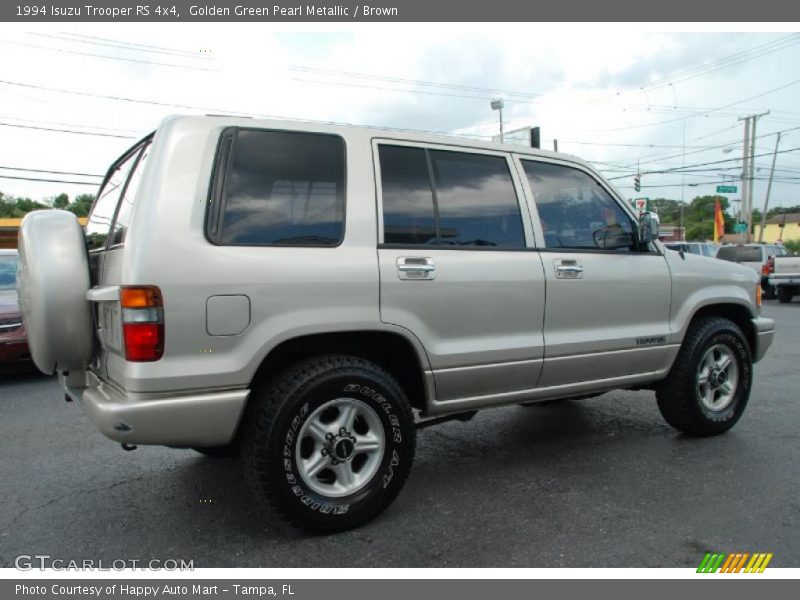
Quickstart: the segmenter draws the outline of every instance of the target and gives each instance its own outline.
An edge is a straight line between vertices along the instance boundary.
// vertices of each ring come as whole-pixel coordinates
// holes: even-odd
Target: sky
[[[498,113],[490,108],[491,98],[503,97],[505,131],[539,125],[544,148],[551,149],[556,138],[559,150],[590,160],[628,198],[640,197],[684,199],[715,192],[717,184],[737,185],[740,196],[743,116],[768,112],[757,120],[755,207],[763,205],[777,133],[782,131],[769,206],[800,205],[800,35],[781,25],[783,31],[723,32],[658,31],[658,25],[548,24],[383,25],[355,24],[348,28],[306,25],[306,30],[262,24],[56,24],[36,26],[3,23],[0,32],[0,192],[39,200],[95,192],[108,165],[137,139],[155,129],[168,114],[231,113],[440,132],[486,141],[499,133]],[[643,189],[637,194],[632,187],[638,161]],[[30,181],[11,177],[63,180],[59,182]]]

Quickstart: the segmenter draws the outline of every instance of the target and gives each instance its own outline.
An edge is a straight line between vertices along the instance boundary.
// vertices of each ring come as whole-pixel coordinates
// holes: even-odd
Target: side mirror
[[[658,239],[659,224],[657,219],[649,212],[645,212],[640,215],[639,224],[639,242],[643,247],[653,241]]]

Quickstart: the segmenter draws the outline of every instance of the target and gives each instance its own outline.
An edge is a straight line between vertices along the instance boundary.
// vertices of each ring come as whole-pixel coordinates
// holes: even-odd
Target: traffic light
[[[634,177],[634,188],[637,193],[641,190],[641,176],[638,172]]]

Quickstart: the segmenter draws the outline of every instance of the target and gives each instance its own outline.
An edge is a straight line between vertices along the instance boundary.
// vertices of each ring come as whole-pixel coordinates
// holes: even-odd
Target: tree
[[[735,221],[735,219],[726,213],[730,205],[728,198],[723,196],[709,195],[695,197],[689,205],[685,214],[686,232],[686,240],[706,240],[712,238],[714,229],[714,217],[716,200],[719,200],[725,223],[725,231],[732,231]]]
[[[66,209],[69,204],[69,196],[65,193],[60,193],[53,201],[53,207],[57,209]]]
[[[90,194],[83,194],[76,196],[72,203],[66,208],[79,217],[86,217],[88,214],[94,201],[94,195]]]
[[[655,198],[650,201],[650,205],[651,209],[658,213],[660,222],[664,224],[680,224],[681,207],[686,207],[685,203],[677,200],[662,198]]]

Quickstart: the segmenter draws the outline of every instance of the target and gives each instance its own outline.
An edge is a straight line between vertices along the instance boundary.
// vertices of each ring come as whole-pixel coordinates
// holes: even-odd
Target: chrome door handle
[[[555,275],[557,279],[579,279],[583,278],[584,268],[578,260],[570,259],[555,259]]]
[[[425,264],[413,265],[415,264],[402,264],[398,266],[398,270],[402,271],[411,272],[415,271],[424,272],[431,272],[435,271],[435,267],[433,265]]]
[[[435,265],[433,259],[429,257],[398,257],[396,261],[399,278],[405,280],[431,280],[435,279]]]

